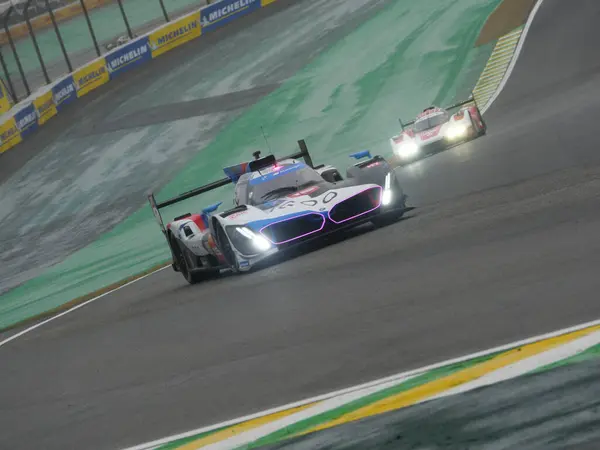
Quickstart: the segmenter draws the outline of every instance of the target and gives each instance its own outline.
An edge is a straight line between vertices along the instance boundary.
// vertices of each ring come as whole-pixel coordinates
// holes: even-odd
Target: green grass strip
[[[372,394],[356,400],[334,409],[298,422],[239,448],[247,450],[254,449],[262,446],[276,443],[323,423],[338,419],[339,417],[386,398],[409,390],[464,369],[471,367],[489,360],[504,352],[499,352],[485,356],[430,371],[392,387]]]

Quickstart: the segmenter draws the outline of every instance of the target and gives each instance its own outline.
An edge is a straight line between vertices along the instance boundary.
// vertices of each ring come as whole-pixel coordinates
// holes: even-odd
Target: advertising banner
[[[76,87],[72,76],[68,76],[63,80],[55,85],[52,89],[53,100],[56,108],[59,112],[67,105],[77,99]]]
[[[106,63],[111,80],[130,69],[144,63],[152,58],[152,54],[149,45],[149,40],[147,36],[140,39],[118,48],[119,49],[105,56]]]
[[[152,59],[182,44],[198,37],[201,35],[200,12],[198,12],[184,17],[168,25],[163,27],[149,35],[149,44],[152,51]]]
[[[33,132],[38,128],[38,118],[36,110],[34,105],[35,104],[31,103],[13,115],[16,122],[17,128],[19,132],[22,139]]]
[[[263,7],[267,6],[272,3],[273,3],[278,0],[261,0],[261,6]]]
[[[102,58],[85,66],[74,73],[73,76],[78,97],[82,97],[93,90],[108,82],[110,78],[106,65],[106,59]]]
[[[10,98],[8,90],[7,90],[3,80],[0,80],[0,114],[3,114],[9,111],[12,106],[12,102]]]
[[[53,93],[50,89],[49,91],[38,97],[33,101],[37,114],[38,120],[38,124],[42,125],[57,114],[57,109],[54,102]]]
[[[201,23],[204,31],[211,31],[241,16],[260,8],[261,6],[261,0],[223,0],[202,9],[201,12]]]
[[[0,154],[8,150],[16,145],[22,141],[21,135],[20,134],[14,117],[11,117],[10,119],[0,125]]]

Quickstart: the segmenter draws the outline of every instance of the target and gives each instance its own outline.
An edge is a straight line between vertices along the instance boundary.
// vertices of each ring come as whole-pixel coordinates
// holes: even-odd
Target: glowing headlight
[[[383,190],[381,202],[383,206],[386,206],[390,204],[392,200],[391,181],[391,173],[388,173],[385,179],[384,190]]]
[[[448,128],[446,135],[449,139],[455,139],[464,136],[467,130],[467,127],[463,125],[453,125]]]
[[[256,234],[248,228],[244,227],[241,227],[236,230],[245,237],[251,240],[256,249],[260,251],[265,251],[271,248],[271,243],[267,239],[262,236]]]
[[[392,191],[390,190],[384,190],[382,194],[382,200],[381,202],[383,206],[385,206],[389,205],[392,201]]]
[[[395,153],[402,158],[410,158],[416,155],[419,151],[419,147],[417,143],[411,140],[396,146]]]

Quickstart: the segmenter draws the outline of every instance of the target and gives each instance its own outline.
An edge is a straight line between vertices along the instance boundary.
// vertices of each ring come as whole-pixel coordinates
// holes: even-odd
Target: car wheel
[[[185,250],[181,249],[181,245],[177,245],[178,250],[177,255],[179,271],[189,284],[196,284],[205,280],[205,274],[202,272],[192,272],[188,262],[188,260],[185,256]]]

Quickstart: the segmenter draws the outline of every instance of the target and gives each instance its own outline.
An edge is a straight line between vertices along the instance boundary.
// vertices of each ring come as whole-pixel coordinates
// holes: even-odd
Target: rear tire
[[[207,275],[203,272],[191,272],[188,260],[185,255],[185,250],[183,250],[181,245],[177,245],[178,252],[177,253],[177,257],[179,270],[182,275],[187,282],[192,285],[204,281]]]

